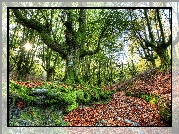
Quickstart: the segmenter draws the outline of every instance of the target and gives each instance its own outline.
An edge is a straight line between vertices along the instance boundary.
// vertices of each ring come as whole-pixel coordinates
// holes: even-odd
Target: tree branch
[[[16,18],[16,22],[18,22],[19,23],[25,27],[30,28],[37,31],[39,34],[43,42],[54,51],[59,53],[59,54],[64,60],[67,56],[67,54],[65,49],[62,44],[57,43],[54,39],[52,39],[50,34],[49,31],[47,31],[46,27],[38,21],[34,19],[28,19],[23,16],[18,9],[12,9],[13,12]]]
[[[160,17],[159,9],[156,9],[157,17],[159,24],[160,29],[162,38],[162,43],[165,44],[165,38],[162,24]]]
[[[35,19],[28,19],[23,16],[18,9],[12,9],[13,12],[16,18],[16,22],[19,23],[28,28],[31,28],[39,32],[45,32],[45,30],[46,30],[44,25],[43,25]]]
[[[173,44],[172,43],[172,37],[173,36],[169,35],[169,40],[164,44],[164,48],[167,49],[169,45]],[[178,39],[178,38],[177,37],[177,39]],[[178,42],[177,41],[177,43],[178,43]]]
[[[152,30],[151,25],[149,21],[149,19],[147,13],[147,9],[144,9],[144,13],[147,23],[148,30],[149,32],[149,36],[151,40],[151,42],[154,42],[154,36]]]
[[[87,55],[91,55],[95,54],[99,52],[101,48],[100,47],[100,43],[103,36],[105,32],[106,31],[109,24],[109,21],[106,21],[106,23],[103,28],[101,32],[100,36],[98,40],[98,44],[96,45],[98,45],[96,49],[92,51],[87,51],[83,49],[81,51],[80,58],[82,58]]]
[[[87,51],[84,49],[81,50],[80,58],[82,58],[87,55],[92,55],[98,53],[101,48],[100,47],[100,42],[105,30],[106,30],[105,27],[102,31],[102,33],[101,33],[98,41],[97,48],[95,50],[91,51]]]
[[[87,51],[83,49],[81,52],[80,57],[81,58],[82,58],[87,55],[93,55],[99,52],[100,48],[99,45],[95,50],[91,51]]]

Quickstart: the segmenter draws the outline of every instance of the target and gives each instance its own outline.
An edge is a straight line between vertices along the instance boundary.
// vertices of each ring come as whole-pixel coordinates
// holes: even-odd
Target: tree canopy
[[[160,60],[160,66],[168,66],[170,63],[170,59],[168,53],[168,48],[171,44],[171,9],[92,9],[79,8],[59,9],[19,9],[14,8],[9,9],[10,25],[10,50],[12,50],[11,55],[13,60],[15,50],[27,42],[31,42],[37,50],[33,49],[33,52],[39,53],[36,56],[41,59],[43,63],[41,65],[46,72],[48,77],[47,80],[51,80],[52,76],[55,75],[55,70],[59,70],[58,65],[65,62],[65,70],[63,73],[64,81],[80,82],[85,80],[88,76],[86,80],[95,79],[97,80],[98,85],[100,85],[106,81],[114,82],[120,71],[116,71],[116,67],[123,71],[124,67],[124,62],[121,56],[130,59],[125,66],[127,69],[131,65],[136,67],[136,62],[133,58],[138,54],[138,59],[142,58],[151,63],[155,68],[157,60]],[[89,70],[88,74],[83,67],[84,64]],[[21,57],[18,65],[24,63]],[[132,52],[126,52],[127,48]],[[25,51],[20,53],[30,53]],[[31,53],[32,57],[36,54]],[[28,69],[32,69],[31,65]],[[97,77],[94,76],[96,73]]]

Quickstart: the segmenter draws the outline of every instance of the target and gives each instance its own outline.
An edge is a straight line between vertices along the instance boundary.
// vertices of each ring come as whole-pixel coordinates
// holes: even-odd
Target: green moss
[[[67,106],[65,110],[66,113],[68,113],[72,111],[78,107],[78,103],[76,102],[75,102],[72,104]]]
[[[150,99],[152,100],[148,101],[152,104],[157,104],[158,100],[158,98],[156,97],[154,97]]]
[[[157,104],[159,99],[160,98],[156,95],[151,94],[142,92],[140,93],[136,93],[132,94],[131,92],[126,92],[126,95],[129,96],[140,98],[141,98],[147,101],[148,102],[152,103],[153,104]]]
[[[126,92],[126,96],[131,96],[133,94],[130,92]]]
[[[159,114],[160,114],[163,120],[166,124],[167,126],[171,126],[172,124],[172,109],[170,105],[170,107],[166,105],[166,104],[165,100],[161,99],[159,99],[158,106],[159,110]]]
[[[89,92],[83,90],[80,90],[76,91],[77,98],[77,102],[79,103],[86,104],[84,103],[89,103],[91,99],[91,96]]]

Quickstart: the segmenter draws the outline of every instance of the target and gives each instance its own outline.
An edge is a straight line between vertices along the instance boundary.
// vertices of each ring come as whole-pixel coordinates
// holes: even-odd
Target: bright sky
[[[30,44],[28,41],[24,46],[25,50],[28,51],[32,49],[33,44]]]

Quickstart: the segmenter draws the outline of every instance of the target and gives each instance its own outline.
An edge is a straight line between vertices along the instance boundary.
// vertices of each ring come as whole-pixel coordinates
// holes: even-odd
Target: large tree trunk
[[[144,39],[145,43],[146,48],[147,47],[150,47],[157,53],[160,58],[161,62],[161,68],[163,68],[164,66],[164,68],[169,66],[170,62],[170,58],[169,57],[167,48],[171,45],[171,35],[169,35],[169,37],[168,41],[166,41],[166,37],[164,33],[164,28],[162,24],[162,19],[160,15],[159,9],[156,9],[156,16],[158,17],[156,17],[159,24],[159,28],[158,32],[160,32],[161,36],[161,38],[159,42],[154,41],[156,40],[154,34],[153,30],[152,30],[153,28],[151,26],[152,24],[149,18],[148,14],[148,10],[146,9],[145,8],[144,13],[147,23],[148,30],[149,32],[149,36],[150,40],[146,39]],[[153,64],[154,66],[154,61]]]
[[[74,21],[74,15],[77,16],[74,13],[74,10],[68,9],[60,10],[63,11],[65,15],[60,19],[58,23],[62,23],[65,29],[61,28],[64,30],[65,37],[65,41],[62,43],[55,38],[54,35],[55,34],[53,30],[52,29],[52,16],[50,22],[44,17],[50,17],[43,12],[42,11],[42,15],[44,18],[44,24],[37,19],[37,20],[31,18],[29,19],[26,18],[26,14],[21,13],[19,10],[14,9],[12,10],[16,18],[16,22],[24,26],[25,27],[35,30],[38,32],[41,39],[52,51],[57,52],[62,59],[66,60],[66,69],[65,76],[63,80],[66,81],[79,82],[78,76],[78,72],[79,60],[80,59],[87,55],[93,55],[99,52],[101,40],[107,28],[107,21],[104,25],[101,30],[100,36],[98,37],[97,46],[94,50],[86,50],[85,45],[87,43],[86,28],[86,9],[80,9],[79,12],[79,17],[77,20],[78,22]],[[79,26],[78,30],[74,26]],[[53,16],[56,13],[52,12],[51,12]],[[51,77],[50,75],[49,73],[49,77]],[[41,16],[40,13],[39,16]]]
[[[79,60],[79,58],[80,54],[79,56],[79,51],[77,48],[76,50],[72,49],[71,53],[69,53],[66,59],[66,65],[65,76],[63,80],[63,81],[68,82],[74,83],[78,83],[80,82],[78,76]]]
[[[51,68],[47,69],[46,73],[47,71],[47,81],[52,81],[54,79],[52,77],[54,73],[54,68]]]

